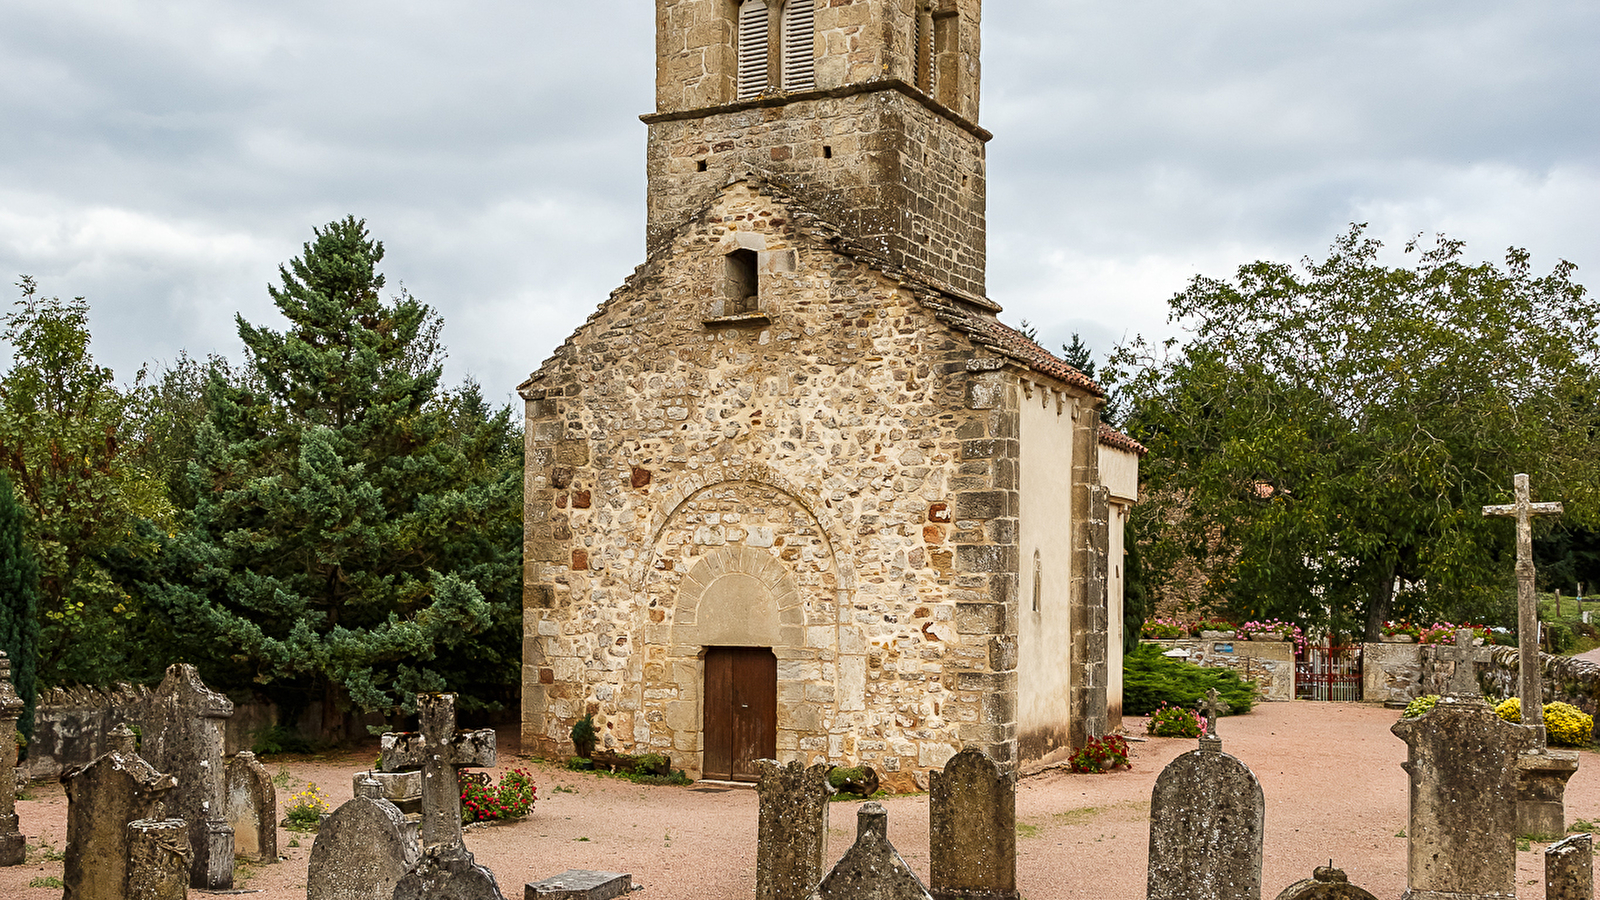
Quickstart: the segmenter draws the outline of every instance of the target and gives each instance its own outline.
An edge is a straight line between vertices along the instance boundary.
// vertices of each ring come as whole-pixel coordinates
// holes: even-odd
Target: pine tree
[[[191,652],[209,677],[234,686],[254,683],[290,711],[314,699],[324,702],[325,735],[340,737],[340,711],[397,713],[409,709],[415,692],[448,689],[460,692],[467,708],[506,696],[519,677],[521,442],[506,411],[490,412],[472,384],[456,392],[440,391],[440,320],[432,310],[403,291],[388,304],[381,298],[383,245],[368,238],[364,223],[350,217],[318,229],[302,255],[280,270],[281,286],[268,290],[290,327],[281,333],[237,319],[252,375],[236,382],[214,373],[207,388],[208,415],[196,431],[186,528],[167,542],[163,577],[145,587],[176,627],[193,629]]]
[[[1091,379],[1095,379],[1096,371],[1096,366],[1093,360],[1092,350],[1082,342],[1079,334],[1075,332],[1071,335],[1071,343],[1062,345],[1062,359]]]
[[[32,738],[37,689],[39,570],[25,539],[26,512],[16,500],[9,479],[0,473],[0,647],[10,659],[12,684],[26,704],[17,726],[26,740]]]

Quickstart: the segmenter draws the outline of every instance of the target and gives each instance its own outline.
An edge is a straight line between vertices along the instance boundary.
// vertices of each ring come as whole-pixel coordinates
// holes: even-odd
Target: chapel
[[[1105,394],[1094,382],[997,318],[1001,308],[985,295],[985,131],[979,124],[980,0],[656,0],[657,109],[648,115],[646,261],[518,388],[527,408],[522,746],[549,756],[572,753],[571,727],[590,714],[603,747],[630,754],[660,753],[694,778],[753,781],[757,759],[873,766],[889,786],[911,790],[965,746],[1022,769],[1058,760],[1120,718],[1122,524],[1137,493],[1140,445],[1099,422]]]

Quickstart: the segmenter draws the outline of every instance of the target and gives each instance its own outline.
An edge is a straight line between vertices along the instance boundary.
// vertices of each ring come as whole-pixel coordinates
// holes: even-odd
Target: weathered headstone
[[[931,896],[887,838],[887,813],[882,805],[873,800],[862,804],[858,811],[858,834],[855,842],[810,896],[810,900],[932,900]]]
[[[1252,771],[1239,760],[1222,751],[1213,718],[1197,749],[1176,758],[1159,775],[1152,793],[1147,886],[1148,900],[1259,900],[1261,894],[1262,851],[1264,832],[1264,793]]]
[[[234,834],[234,851],[237,857],[270,863],[277,861],[277,814],[276,789],[268,772],[251,751],[242,751],[227,762],[225,817]]]
[[[65,889],[64,900],[123,900],[129,854],[128,824],[136,820],[165,818],[164,800],[175,788],[173,776],[160,773],[134,752],[134,734],[123,724],[110,733],[111,750],[84,766],[69,770],[62,776],[68,799],[67,828],[63,880]]]
[[[171,774],[178,780],[169,811],[188,822],[193,854],[190,885],[201,889],[226,889],[232,886],[234,859],[234,832],[225,819],[224,721],[233,714],[233,704],[227,697],[206,687],[193,665],[181,663],[170,666],[151,700],[143,740],[143,753],[156,768]]]
[[[496,761],[496,737],[492,729],[458,732],[455,727],[455,695],[450,693],[418,694],[419,733],[387,733],[380,739],[380,765],[386,772],[418,767],[422,769],[422,860],[395,885],[394,900],[429,900],[440,897],[452,900],[498,900],[502,897],[492,872],[476,863],[462,841],[459,768],[494,766]]]
[[[602,872],[570,869],[560,874],[538,882],[525,885],[524,900],[611,900],[625,895],[633,889],[630,875],[625,873]]]
[[[1545,848],[1545,900],[1594,900],[1594,887],[1592,867],[1593,849],[1593,835],[1586,833],[1572,835]]]
[[[406,827],[405,816],[388,801],[357,797],[342,804],[317,827],[317,840],[311,846],[311,858],[306,867],[306,900],[390,900],[400,879],[416,864],[421,853]]]
[[[938,900],[1014,900],[1019,896],[1016,887],[1016,855],[1015,774],[1004,772],[980,750],[969,748],[955,755],[941,771],[930,772],[930,893]]]
[[[804,900],[812,894],[824,873],[828,824],[828,797],[833,792],[828,782],[828,766],[820,764],[805,768],[798,761],[783,765],[773,760],[758,760],[758,842],[756,868],[756,900]]]
[[[1485,702],[1471,673],[1471,633],[1463,628],[1456,636],[1457,672],[1450,689],[1429,712],[1420,717],[1400,720],[1390,730],[1408,744],[1408,761],[1402,765],[1410,777],[1408,837],[1408,893],[1409,900],[1483,900],[1515,897],[1516,757],[1532,743],[1531,730],[1503,721]]]
[[[0,866],[11,866],[23,864],[26,853],[26,840],[20,829],[15,807],[16,795],[16,780],[14,776],[18,759],[18,747],[16,739],[16,724],[25,704],[15,690],[10,678],[10,662],[5,652],[0,650]]]
[[[1567,782],[1580,766],[1577,751],[1539,747],[1522,753],[1516,760],[1516,835],[1543,839],[1553,839],[1565,833],[1565,790]]]
[[[128,856],[126,880],[126,900],[185,900],[190,876],[190,855],[192,851],[187,824],[182,819],[148,820],[141,819],[128,824]]]
[[[353,796],[365,796],[375,799],[385,799],[396,805],[403,813],[416,816],[420,823],[423,776],[421,769],[394,772],[368,771],[355,773],[352,779]]]
[[[1279,894],[1275,900],[1377,900],[1370,892],[1349,883],[1346,873],[1338,868],[1318,866],[1314,869],[1312,877],[1292,884]]]

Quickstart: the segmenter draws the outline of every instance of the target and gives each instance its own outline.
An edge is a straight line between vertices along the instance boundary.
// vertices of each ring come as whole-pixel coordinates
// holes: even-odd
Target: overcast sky
[[[652,5],[497,0],[243,3],[230,0],[0,0],[0,276],[35,275],[44,294],[89,298],[97,357],[127,379],[141,363],[169,360],[180,350],[241,355],[233,315],[281,328],[264,288],[318,225],[349,212],[364,218],[388,251],[384,272],[445,315],[451,381],[471,373],[502,399],[643,259],[645,113],[653,107]],[[1562,257],[1579,264],[1578,280],[1600,287],[1600,3],[1443,0],[1204,2],[997,0],[985,8],[982,124],[996,135],[989,147],[989,292],[1011,324],[1028,318],[1052,348],[1077,330],[1101,354],[1127,335],[1166,335],[1166,300],[1195,274],[1227,275],[1246,260],[1320,255],[1350,222],[1363,221],[1395,251],[1416,232],[1464,238],[1471,257],[1499,259],[1508,245],[1528,247],[1541,273]]]

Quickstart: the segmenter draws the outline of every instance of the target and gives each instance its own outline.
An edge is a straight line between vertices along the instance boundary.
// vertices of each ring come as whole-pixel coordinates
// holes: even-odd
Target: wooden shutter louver
[[[745,0],[739,11],[738,46],[738,99],[745,99],[757,96],[767,88],[768,60],[768,29],[769,11],[765,0]]]
[[[783,89],[787,91],[807,90],[815,87],[815,49],[814,26],[815,0],[789,0],[783,11],[782,32],[782,73]]]

